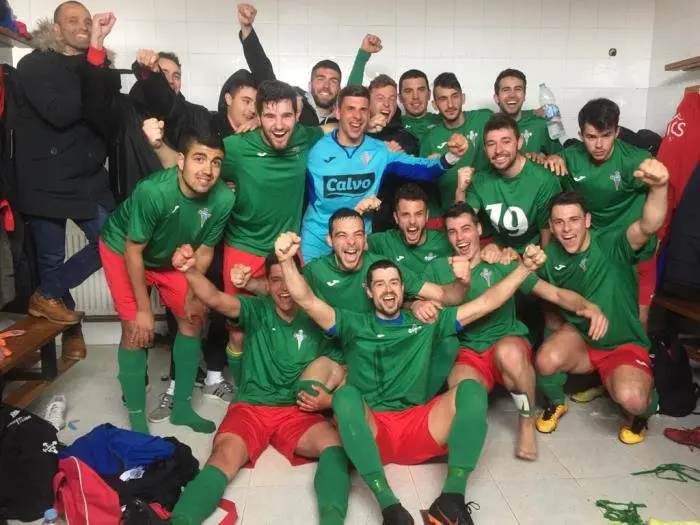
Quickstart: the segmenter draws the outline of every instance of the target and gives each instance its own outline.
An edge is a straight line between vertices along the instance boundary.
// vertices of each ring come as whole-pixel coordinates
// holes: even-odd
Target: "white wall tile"
[[[183,22],[173,22],[157,21],[155,26],[156,32],[156,37],[158,44],[158,50],[171,51],[177,54],[184,54],[188,53],[187,23]]]
[[[570,20],[570,0],[542,0],[541,13],[541,27],[552,28],[568,28]]]
[[[156,20],[155,8],[154,7],[154,0],[121,0],[118,5],[113,7],[112,9],[121,20],[138,21],[149,21]]]
[[[598,15],[598,27],[603,28],[622,28],[626,27],[626,22],[628,11],[628,3],[634,5],[634,0],[630,2],[623,0],[614,0],[601,3]],[[629,7],[633,10],[635,8]]]
[[[483,32],[481,28],[465,28],[457,27],[454,31],[454,53],[456,58],[463,57],[468,57],[470,58],[482,56],[483,44]]]
[[[484,4],[483,25],[484,27],[495,28],[503,28],[511,26],[511,14],[513,10],[517,9],[518,5],[512,0],[502,0],[497,2],[493,1],[489,1]],[[525,9],[527,2],[522,2],[519,7]]]
[[[516,8],[511,11],[511,24],[516,27],[533,28],[539,28],[542,23],[542,0],[526,0],[528,1],[518,2],[515,6]]]
[[[427,6],[425,0],[403,0],[397,2],[396,19],[396,24],[399,26],[424,26],[427,15]],[[376,3],[381,4],[381,2]]]
[[[308,15],[309,13],[307,0],[298,0],[290,1],[280,0],[278,3],[278,20],[280,24],[290,25],[291,24],[308,24]]]
[[[598,28],[598,2],[595,0],[571,0],[569,25],[573,28]]]
[[[483,35],[482,58],[506,58],[510,56],[512,51],[510,39],[511,29],[509,28],[483,28]]]
[[[514,58],[535,58],[540,56],[540,28],[514,28],[511,29],[511,52],[510,56]]]
[[[154,21],[124,21],[122,26],[126,35],[126,49],[129,51],[135,51],[141,48],[153,49],[157,48],[157,41]]]
[[[425,38],[426,31],[425,27],[412,26],[398,26],[396,33],[396,46],[397,56],[425,57]],[[426,61],[421,57],[421,64]]]
[[[187,22],[215,22],[219,21],[218,17],[216,0],[187,0],[186,5]],[[231,15],[234,20],[237,20],[237,16],[233,9]]]
[[[554,28],[541,28],[539,38],[540,42],[539,47],[540,53],[540,57],[545,58],[551,58],[567,56],[569,33],[568,29]]]
[[[627,23],[626,27],[630,29],[654,29],[655,10],[655,6],[658,0],[630,0],[628,3],[628,9],[626,21]]]
[[[452,28],[442,27],[429,27],[426,29],[425,44],[425,54],[426,58],[446,58],[453,59],[455,54],[454,51],[454,32]]]
[[[454,23],[455,27],[481,28],[484,24],[484,16],[485,0],[461,0],[456,2],[454,14]]]
[[[309,29],[307,26],[289,25],[280,24],[278,27],[278,42],[282,44],[278,48],[279,55],[305,55],[309,52],[308,45],[308,33]]]
[[[372,0],[368,0],[365,9],[368,24],[386,26],[395,26],[396,24],[397,12],[398,8],[397,6],[398,0],[384,0],[380,1]],[[354,2],[349,5],[355,5]]]
[[[217,53],[219,48],[218,41],[219,36],[218,33],[219,24],[215,22],[187,22],[187,29],[188,47],[190,53]]]
[[[154,0],[154,6],[156,17],[159,22],[164,21],[186,21],[187,19],[186,0]]]
[[[431,0],[427,3],[426,16],[426,26],[453,27],[455,22],[454,16],[455,8],[455,4],[460,0]]]

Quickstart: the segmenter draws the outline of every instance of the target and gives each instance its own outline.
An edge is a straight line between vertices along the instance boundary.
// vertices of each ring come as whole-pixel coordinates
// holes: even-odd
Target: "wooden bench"
[[[54,380],[72,367],[77,361],[60,358],[56,356],[55,338],[70,327],[54,323],[46,319],[29,316],[0,331],[0,333],[12,330],[24,330],[25,334],[5,339],[5,343],[11,355],[0,360],[0,399],[7,381],[24,381],[22,385],[12,391],[4,401],[9,404],[20,407],[25,407],[43,391]],[[41,361],[41,369],[33,367]]]
[[[662,296],[657,296],[654,301],[660,306],[674,313],[691,320],[700,323],[700,303],[695,303],[690,301]]]

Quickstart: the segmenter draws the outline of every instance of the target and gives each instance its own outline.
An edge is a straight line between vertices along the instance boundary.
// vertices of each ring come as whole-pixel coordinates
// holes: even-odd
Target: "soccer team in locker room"
[[[99,247],[106,278],[124,329],[118,353],[118,371],[132,430],[146,432],[146,352],[155,331],[148,290],[153,287],[178,320],[173,355],[177,374],[170,422],[210,434],[217,426],[194,412],[191,401],[200,355],[200,335],[209,309],[225,315],[232,323],[226,357],[238,392],[215,436],[211,456],[199,475],[188,485],[173,512],[173,524],[199,524],[214,511],[228,483],[271,444],[293,464],[318,459],[314,483],[320,524],[343,524],[347,510],[351,463],[376,497],[385,524],[411,524],[414,520],[389,487],[382,465],[390,463],[410,465],[447,455],[445,487],[427,511],[432,524],[474,524],[466,486],[486,441],[489,392],[499,383],[510,393],[520,415],[514,455],[525,461],[537,460],[536,432],[553,433],[568,409],[563,387],[567,374],[597,372],[608,394],[629,416],[618,432],[622,444],[640,443],[657,405],[644,322],[653,291],[656,236],[666,216],[668,171],[646,152],[619,141],[619,107],[609,99],[590,100],[578,113],[581,141],[566,148],[548,136],[547,120],[523,108],[527,77],[515,68],[500,72],[493,88],[498,114],[486,109],[463,111],[465,95],[454,73],[440,73],[431,85],[423,72],[412,68],[395,81],[382,74],[367,87],[360,86],[368,58],[382,49],[379,37],[366,35],[346,88],[338,65],[326,59],[311,69],[309,101],[322,125],[311,127],[298,124],[303,101],[297,89],[274,79],[256,86],[246,75],[231,84],[226,96],[231,126],[240,132],[222,139],[218,134],[187,133],[180,144],[166,144],[163,122],[146,120],[143,131],[165,168],[142,181],[104,224]],[[397,98],[403,108],[401,123],[419,142],[419,155],[406,154],[397,142],[373,138],[397,116]],[[205,277],[219,243],[223,243],[224,291]],[[372,233],[372,216],[381,211],[392,213],[397,227]],[[403,180],[390,199],[378,200],[381,185],[390,177]],[[253,6],[240,5],[239,18],[249,34],[255,15]],[[138,59],[158,70],[158,55],[141,51]],[[548,401],[542,412],[535,411],[536,386]],[[163,71],[177,64],[161,56]]]

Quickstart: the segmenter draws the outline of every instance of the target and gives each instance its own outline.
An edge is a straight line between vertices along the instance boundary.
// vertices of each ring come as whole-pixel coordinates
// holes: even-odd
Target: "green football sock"
[[[478,382],[474,380],[464,380],[458,384],[455,397],[456,413],[451,426],[448,438],[448,472],[443,489],[443,493],[453,493],[464,494],[468,477],[475,468],[484,446],[488,426],[487,422],[488,396],[487,390]]]
[[[536,375],[536,384],[549,401],[556,405],[563,405],[566,400],[565,394],[563,388],[567,378],[567,374],[564,372],[560,372],[547,376],[543,375],[538,372]]]
[[[640,417],[647,419],[658,412],[658,407],[659,399],[658,394],[655,388],[653,388],[651,393],[651,397],[650,402],[646,410]]]
[[[338,428],[346,453],[375,496],[382,510],[399,502],[388,484],[382,465],[378,449],[375,441],[366,419],[363,400],[358,390],[354,386],[346,385],[336,391],[333,397],[333,409],[336,416]]]
[[[294,390],[297,394],[302,391],[303,391],[316,398],[319,395],[317,391],[312,388],[313,385],[319,388],[329,394],[332,392],[321,382],[316,380],[297,380],[294,386]]]
[[[216,510],[219,502],[228,484],[228,480],[225,474],[214,465],[206,465],[194,479],[187,484],[172,513],[172,525],[199,525]]]
[[[348,468],[348,458],[341,446],[333,446],[325,449],[320,455],[314,479],[314,485],[318,507],[320,525],[342,525],[346,518],[350,488],[350,478]]]
[[[241,351],[237,351],[228,344],[226,348],[226,352],[229,369],[229,371],[236,386],[240,388],[242,370],[243,352]]]
[[[145,413],[146,393],[145,379],[147,360],[147,354],[145,349],[126,349],[119,346],[118,353],[118,366],[119,370],[118,377],[124,396],[129,418],[131,430],[148,434],[149,430]]]
[[[170,418],[170,422],[175,425],[185,425],[197,432],[206,433],[212,433],[216,428],[215,423],[201,417],[195,413],[191,406],[192,394],[198,368],[200,352],[200,338],[184,335],[178,332],[173,345],[173,352],[176,375],[175,389],[172,412]]]

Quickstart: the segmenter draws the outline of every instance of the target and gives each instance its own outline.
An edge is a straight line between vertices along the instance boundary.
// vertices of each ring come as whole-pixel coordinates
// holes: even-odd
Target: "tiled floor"
[[[513,443],[517,416],[510,398],[500,398],[493,401],[489,415],[489,432],[485,451],[468,487],[467,498],[478,502],[480,509],[473,514],[476,525],[589,525],[609,523],[595,506],[596,499],[643,502],[648,506],[640,512],[645,519],[684,520],[700,519],[700,483],[668,481],[649,476],[630,476],[632,472],[653,468],[662,463],[680,463],[700,468],[700,450],[691,451],[664,438],[661,432],[665,426],[692,427],[700,425],[700,416],[696,415],[679,420],[663,416],[653,418],[648,439],[642,444],[632,447],[623,446],[615,438],[619,421],[616,409],[609,401],[601,399],[587,405],[571,405],[560,429],[551,435],[539,437],[540,459],[532,464],[514,460]],[[255,469],[242,471],[227,490],[226,497],[236,502],[242,525],[264,525],[268,524],[305,525],[317,522],[312,484],[314,464],[293,468],[273,450],[267,450]],[[39,415],[52,393],[65,393],[69,404],[67,420],[73,421],[77,430],[64,429],[59,436],[67,444],[103,421],[123,426],[126,420],[115,375],[115,346],[92,346],[88,358],[55,383],[32,407]],[[420,523],[419,509],[427,507],[440,491],[446,470],[445,464],[433,464],[413,467],[387,466],[389,482],[403,503]],[[381,524],[379,511],[369,491],[360,479],[354,475],[347,525]],[[205,461],[210,450],[211,437],[163,423],[151,426],[152,432],[164,436],[173,435],[191,446],[199,461]],[[165,385],[160,379],[161,372],[167,371],[168,353],[156,349],[151,353],[149,370],[153,387],[149,396],[149,407],[155,407],[158,394]],[[214,401],[200,399],[195,394],[195,403],[200,413],[219,422],[227,407]],[[219,523],[221,515],[215,513],[206,523],[212,525]]]

